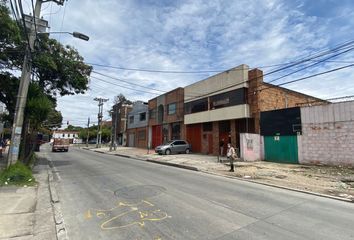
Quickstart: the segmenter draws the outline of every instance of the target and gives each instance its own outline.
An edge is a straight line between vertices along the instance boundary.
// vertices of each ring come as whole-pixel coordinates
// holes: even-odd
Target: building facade
[[[263,72],[258,69],[250,70],[247,65],[241,65],[185,87],[184,90],[184,111],[185,109],[184,122],[186,125],[186,138],[191,143],[193,152],[197,152],[216,155],[220,154],[220,143],[223,139],[224,147],[222,154],[226,154],[227,143],[231,143],[239,149],[240,147],[240,133],[260,133],[260,112],[264,111],[291,107],[296,106],[297,103],[310,102],[316,98],[270,84],[263,82]]]
[[[112,121],[112,126],[114,130],[115,128],[116,134],[116,143],[121,146],[126,146],[127,144],[127,122],[128,114],[131,110],[132,108],[132,104],[119,103],[113,106]],[[113,134],[114,136],[114,131]]]
[[[127,128],[127,146],[132,147],[147,148],[148,138],[148,127],[147,129],[149,116],[148,108],[148,104],[144,102],[140,101],[138,101],[134,103],[132,108],[127,117],[128,121]]]
[[[77,143],[81,143],[82,141],[83,140],[79,139],[79,132],[75,131],[58,130],[54,131],[52,136],[52,140],[56,138],[70,139],[70,144]]]
[[[149,139],[148,144],[150,148],[154,148],[159,145],[168,141],[176,139],[185,139],[184,110],[184,89],[180,87],[173,90],[148,101],[149,115],[148,127]]]

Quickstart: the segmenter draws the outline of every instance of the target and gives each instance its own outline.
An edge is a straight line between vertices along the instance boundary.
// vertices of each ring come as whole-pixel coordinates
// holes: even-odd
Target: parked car
[[[170,141],[165,144],[158,146],[155,148],[155,152],[159,154],[164,154],[168,155],[172,153],[186,153],[186,154],[190,153],[191,149],[191,145],[186,141],[182,140],[172,140],[174,141]]]

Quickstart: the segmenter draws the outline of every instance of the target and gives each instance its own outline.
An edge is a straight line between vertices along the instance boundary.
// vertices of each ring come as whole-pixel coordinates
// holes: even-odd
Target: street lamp
[[[74,31],[76,32],[51,32],[41,33],[44,34],[60,34],[64,33],[69,34],[76,38],[78,38],[82,40],[88,41],[89,40],[89,36],[86,35],[82,33],[78,32]]]

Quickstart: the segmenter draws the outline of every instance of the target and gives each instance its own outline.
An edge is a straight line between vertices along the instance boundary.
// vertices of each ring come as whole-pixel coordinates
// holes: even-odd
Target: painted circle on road
[[[155,185],[136,185],[134,186],[124,187],[114,191],[114,195],[120,198],[125,199],[138,199],[138,200],[142,199],[146,199],[157,196],[158,195],[166,191],[167,190],[163,187]]]

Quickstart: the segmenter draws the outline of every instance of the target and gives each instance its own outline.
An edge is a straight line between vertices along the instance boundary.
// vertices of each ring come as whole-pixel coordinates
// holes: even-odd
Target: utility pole
[[[40,14],[42,2],[42,0],[37,0],[34,11],[34,15],[32,19],[30,30],[28,38],[29,40],[25,55],[23,64],[19,88],[17,96],[15,111],[14,120],[12,128],[11,143],[9,150],[7,162],[7,167],[14,163],[18,160],[20,144],[21,140],[22,129],[24,117],[24,111],[26,104],[29,85],[32,68],[31,57],[31,52],[34,47],[34,43],[36,38],[35,25],[40,18]],[[54,1],[58,4],[63,5],[63,0],[61,1]]]
[[[117,119],[117,105],[113,105],[113,110],[111,111],[112,117],[112,123],[111,140],[110,150],[111,152],[114,147],[114,150],[116,150],[116,135]],[[113,123],[114,120],[114,125]]]
[[[117,142],[116,144],[117,138],[117,128],[118,112],[118,106],[116,105],[114,105],[115,109],[115,115],[114,130],[114,150],[118,149],[117,148]]]
[[[90,118],[88,118],[87,129],[87,134],[86,143],[86,147],[88,147],[89,135],[89,130],[90,122]]]
[[[103,105],[105,101],[106,103],[109,99],[104,98],[100,97],[96,97],[94,100],[99,102],[98,104],[99,108],[98,115],[98,129],[96,143],[96,148],[100,148],[101,147],[102,133],[102,127],[103,109]]]

